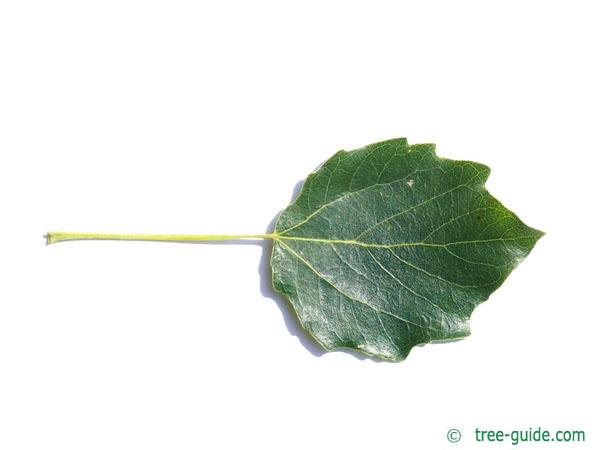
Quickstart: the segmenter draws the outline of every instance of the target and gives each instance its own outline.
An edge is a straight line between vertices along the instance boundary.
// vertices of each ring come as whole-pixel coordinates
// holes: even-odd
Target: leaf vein
[[[314,272],[316,276],[324,280],[337,291],[342,295],[350,300],[364,305],[376,312],[380,312],[401,321],[418,327],[424,329],[428,329],[437,333],[443,333],[443,330],[439,330],[431,327],[422,325],[385,310],[379,308],[363,300],[358,299],[349,295],[341,290],[334,284],[320,273],[307,261],[290,247],[282,242],[279,242],[292,254],[302,262],[310,269]]]
[[[309,221],[322,210],[339,201],[345,200],[347,198],[373,188],[386,186],[401,182],[418,173],[425,173],[440,169],[438,166],[430,169],[416,170],[402,178],[384,183],[379,183],[367,186],[363,188],[350,192],[332,200],[329,202],[322,205],[310,214],[304,219],[296,224],[278,232],[281,235],[290,231],[308,222]],[[307,192],[312,184],[312,182],[307,187]]]

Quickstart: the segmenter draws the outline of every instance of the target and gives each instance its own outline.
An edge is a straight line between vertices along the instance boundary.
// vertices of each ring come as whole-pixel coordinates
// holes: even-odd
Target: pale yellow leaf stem
[[[185,242],[210,241],[216,241],[246,239],[274,239],[278,236],[274,233],[270,234],[248,234],[226,235],[215,234],[205,235],[177,234],[137,234],[105,233],[73,232],[51,231],[46,234],[47,244],[65,241],[82,240],[119,240],[142,241],[162,241]]]

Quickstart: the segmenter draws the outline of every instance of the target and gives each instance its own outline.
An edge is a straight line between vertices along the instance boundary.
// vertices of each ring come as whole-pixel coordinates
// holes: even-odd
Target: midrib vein
[[[368,243],[355,240],[333,239],[306,237],[281,235],[275,235],[274,240],[293,240],[329,244],[352,245],[370,248],[383,248],[385,249],[403,247],[430,247],[445,248],[452,245],[471,244],[497,242],[512,241],[521,239],[534,238],[538,236],[534,235],[530,235],[507,238],[500,238],[460,241],[445,243],[408,242],[390,244]]]

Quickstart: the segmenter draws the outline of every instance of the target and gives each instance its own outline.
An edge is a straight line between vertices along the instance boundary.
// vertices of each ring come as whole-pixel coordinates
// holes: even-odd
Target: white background
[[[592,2],[469,2],[233,1],[207,2],[118,1],[3,1],[0,10],[0,449],[432,449],[511,448],[510,444],[475,443],[473,427],[512,429],[538,427],[586,430],[586,444],[531,445],[526,448],[598,448],[598,257],[597,230],[600,79],[598,11]],[[290,199],[298,182],[332,153],[403,135],[412,143],[436,142],[440,156],[480,161],[493,168],[487,187],[528,224],[548,232],[527,259],[472,317],[472,336],[460,342],[416,347],[403,363],[381,363],[345,352],[323,353],[299,328],[286,302],[271,291],[267,244],[225,245],[107,242],[76,242],[44,246],[45,230],[200,233],[262,233]],[[464,432],[461,443],[449,444],[445,432],[454,427]]]

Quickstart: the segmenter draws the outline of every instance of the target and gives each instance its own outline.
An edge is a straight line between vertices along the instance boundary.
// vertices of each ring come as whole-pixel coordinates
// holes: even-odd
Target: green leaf
[[[490,168],[478,163],[437,158],[433,144],[408,145],[406,139],[395,139],[348,152],[341,150],[308,177],[297,199],[280,215],[273,234],[135,234],[50,231],[46,236],[48,243],[77,240],[210,241],[263,238],[275,240],[271,262],[274,288],[289,298],[304,328],[327,349],[346,347],[385,359],[398,360],[405,358],[415,345],[432,341],[460,338],[469,335],[469,320],[473,309],[498,288],[513,269],[526,257],[543,233],[527,226],[484,189]]]
[[[469,320],[474,308],[498,288],[514,268],[526,257],[543,233],[529,227],[487,192],[484,185],[490,171],[488,167],[474,162],[450,160],[436,157],[434,144],[408,145],[406,139],[394,139],[351,151],[339,151],[307,178],[297,199],[281,213],[275,227],[273,252],[271,262],[275,289],[288,297],[303,327],[327,350],[346,347],[389,360],[403,360],[415,345],[438,340],[456,339],[469,335]]]

